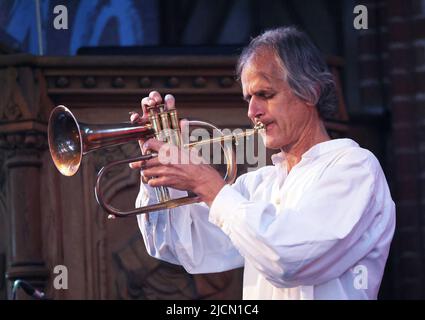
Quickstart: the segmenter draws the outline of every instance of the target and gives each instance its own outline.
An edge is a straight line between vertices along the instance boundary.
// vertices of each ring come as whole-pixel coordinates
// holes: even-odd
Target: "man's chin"
[[[276,149],[281,149],[283,145],[283,143],[281,137],[276,137],[272,135],[263,133],[260,135],[266,148],[275,150]]]
[[[281,149],[281,144],[276,141],[271,140],[273,139],[268,138],[267,140],[266,138],[266,142],[265,145],[267,149],[271,149],[275,150],[277,149]]]
[[[279,149],[280,150],[284,149],[291,143],[281,138],[283,137],[274,138],[270,136],[265,136],[263,137],[264,145],[265,145],[267,149],[271,149],[275,150]],[[265,137],[265,141],[264,139]]]

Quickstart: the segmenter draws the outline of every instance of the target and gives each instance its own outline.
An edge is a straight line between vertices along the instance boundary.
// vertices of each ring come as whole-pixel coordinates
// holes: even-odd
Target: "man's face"
[[[244,98],[249,104],[248,116],[253,122],[260,121],[265,125],[266,147],[273,149],[284,149],[297,142],[306,126],[311,118],[314,107],[295,96],[285,80],[285,72],[282,67],[278,62],[274,54],[266,50],[262,50],[249,59],[242,70],[241,79]]]

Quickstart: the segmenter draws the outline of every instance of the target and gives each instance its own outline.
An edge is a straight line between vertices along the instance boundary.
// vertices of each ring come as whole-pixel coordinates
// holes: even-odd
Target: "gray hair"
[[[337,106],[337,100],[336,89],[334,79],[326,64],[319,50],[313,43],[306,34],[293,27],[283,27],[275,29],[269,30],[254,38],[250,43],[242,52],[237,64],[237,75],[239,80],[245,64],[249,61],[249,59],[263,49],[269,49],[275,54],[286,73],[285,79],[295,95],[301,99],[316,106],[320,117],[324,119],[332,118],[336,112]]]

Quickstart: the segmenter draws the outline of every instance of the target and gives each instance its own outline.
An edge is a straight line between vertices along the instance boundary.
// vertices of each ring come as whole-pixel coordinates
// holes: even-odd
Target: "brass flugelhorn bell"
[[[225,135],[215,126],[207,122],[190,120],[187,124],[214,130],[219,133],[219,137],[186,144],[182,143],[179,119],[175,108],[168,110],[162,104],[148,109],[149,121],[142,124],[127,122],[115,124],[90,124],[79,122],[70,110],[62,105],[54,108],[50,115],[48,126],[48,140],[50,153],[54,163],[59,172],[66,176],[72,176],[77,172],[81,164],[82,157],[88,153],[105,147],[109,147],[130,142],[154,137],[162,141],[188,148],[200,145],[239,139],[253,134],[264,127],[260,122],[252,129],[236,135]],[[158,203],[127,211],[120,211],[104,201],[103,191],[101,187],[101,180],[105,173],[114,166],[146,160],[159,156],[155,153],[149,153],[133,158],[116,161],[108,164],[101,169],[98,174],[95,189],[96,200],[99,204],[109,215],[108,217],[124,217],[177,207],[183,205],[199,202],[198,196],[192,194],[181,198],[171,199],[167,187],[155,188]],[[231,144],[221,144],[226,163],[226,173],[223,178],[227,183],[231,183],[236,179],[237,167],[234,152]]]

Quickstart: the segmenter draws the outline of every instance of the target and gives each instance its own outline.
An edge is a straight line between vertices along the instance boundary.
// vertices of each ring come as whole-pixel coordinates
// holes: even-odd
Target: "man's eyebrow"
[[[252,95],[256,95],[262,93],[268,92],[270,91],[274,91],[276,90],[271,87],[262,87],[260,88],[259,88],[252,93]]]
[[[251,94],[244,94],[243,97],[244,100],[249,100],[249,97],[250,99],[252,95],[256,95],[260,93],[263,93],[269,91],[274,91],[276,90],[271,87],[267,86],[268,87],[263,87],[256,90]]]
[[[284,76],[285,74],[284,72],[280,70],[274,69],[275,70],[267,71],[258,71],[258,75],[265,79],[267,82],[272,83],[277,80],[281,80]]]
[[[270,86],[266,86],[268,87],[262,87],[255,91],[255,93],[267,91],[271,91],[275,90]]]

